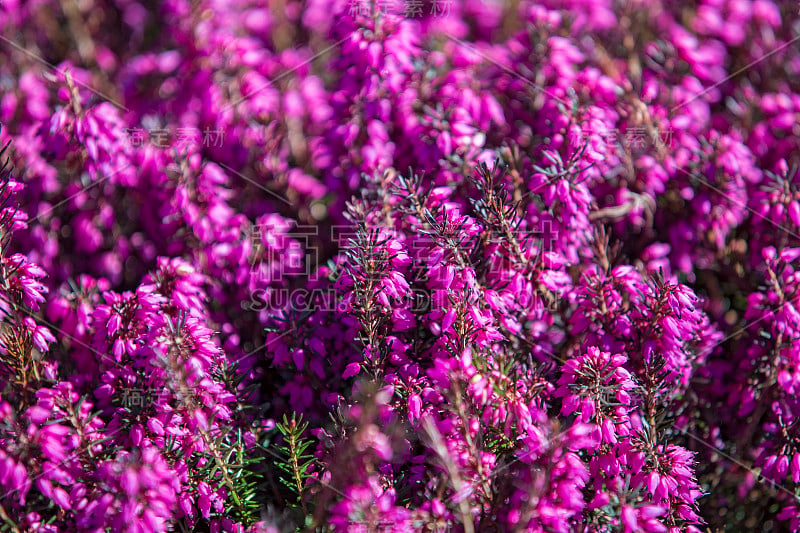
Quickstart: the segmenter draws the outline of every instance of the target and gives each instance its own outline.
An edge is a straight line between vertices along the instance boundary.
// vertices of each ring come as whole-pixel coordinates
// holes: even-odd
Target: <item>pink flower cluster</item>
[[[605,532],[800,531],[800,18],[795,0],[700,0],[696,2],[581,0],[395,0],[0,0],[0,260],[0,531],[63,532],[492,531]]]

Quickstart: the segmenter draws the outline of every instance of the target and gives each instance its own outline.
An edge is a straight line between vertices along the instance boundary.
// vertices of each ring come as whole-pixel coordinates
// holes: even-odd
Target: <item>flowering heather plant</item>
[[[603,532],[800,531],[800,8],[794,0],[610,1],[380,0],[0,0],[0,532],[505,532]]]

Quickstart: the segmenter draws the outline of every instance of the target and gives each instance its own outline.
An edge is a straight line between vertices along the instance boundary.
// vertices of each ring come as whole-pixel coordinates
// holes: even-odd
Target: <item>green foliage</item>
[[[222,483],[227,490],[229,499],[226,503],[227,515],[249,526],[260,520],[261,509],[260,494],[264,483],[263,478],[257,467],[261,463],[261,459],[248,452],[244,442],[242,429],[229,431],[223,431],[210,441],[210,449],[206,453],[212,456],[199,471],[198,479],[212,479]]]
[[[284,460],[275,462],[279,472],[279,481],[289,489],[296,499],[286,504],[293,511],[302,511],[303,515],[309,517],[309,512],[304,497],[307,484],[312,477],[313,467],[317,461],[311,452],[313,441],[303,438],[303,434],[308,426],[308,422],[303,422],[302,415],[297,415],[293,413],[290,419],[285,414],[282,422],[277,424],[277,428],[283,437],[284,443],[274,446]]]

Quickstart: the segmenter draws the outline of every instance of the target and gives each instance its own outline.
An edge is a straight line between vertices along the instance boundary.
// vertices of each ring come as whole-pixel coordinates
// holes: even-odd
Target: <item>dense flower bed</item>
[[[380,1],[376,0],[0,0],[0,165],[0,463],[0,531],[71,532],[463,531],[800,531],[800,7],[795,0],[700,0],[696,2],[545,0]]]

